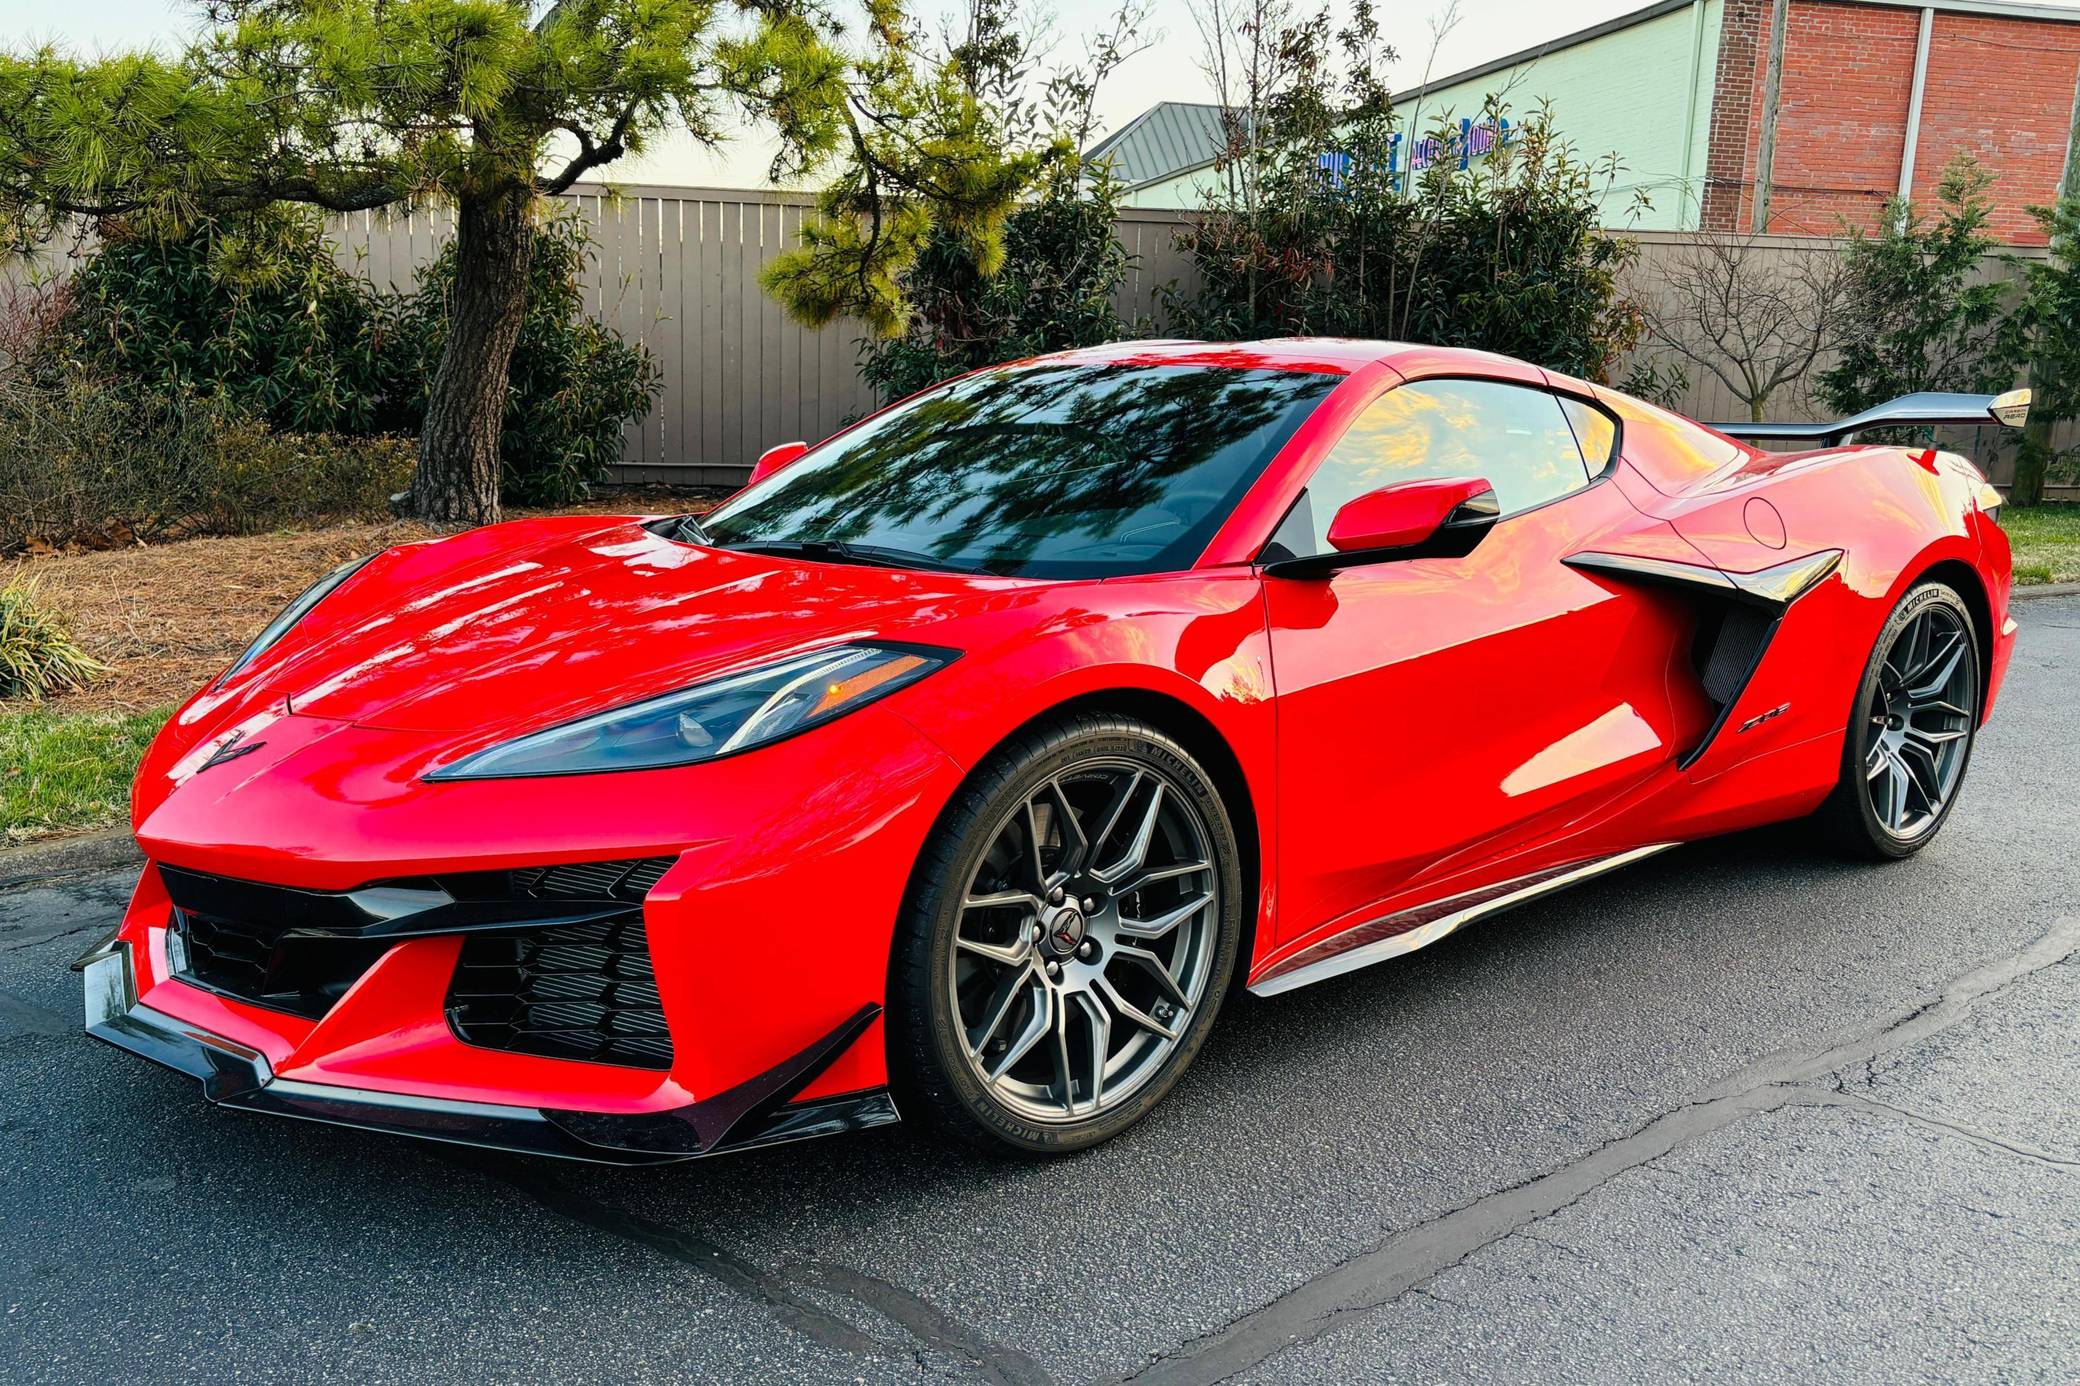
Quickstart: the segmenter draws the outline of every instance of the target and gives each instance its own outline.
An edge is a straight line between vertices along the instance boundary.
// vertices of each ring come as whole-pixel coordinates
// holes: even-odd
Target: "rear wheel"
[[[1928,582],[1909,591],[1882,629],[1860,684],[1844,747],[1841,780],[1819,815],[1840,845],[1856,856],[1895,860],[1915,853],[1936,835],[1953,807],[1968,764],[1977,726],[1982,687],[1976,635],[1970,610],[1949,586]]]
[[[987,1147],[1032,1153],[1065,1153],[1096,1144],[1135,1122],[1172,1088],[1209,1031],[1236,962],[1242,902],[1236,842],[1226,810],[1206,771],[1174,740],[1135,720],[1085,714],[1021,737],[998,753],[958,796],[927,850],[897,944],[891,979],[891,1065],[905,1106],[954,1135]]]

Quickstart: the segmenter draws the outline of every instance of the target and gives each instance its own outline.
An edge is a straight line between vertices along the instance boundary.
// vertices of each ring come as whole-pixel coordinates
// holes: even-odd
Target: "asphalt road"
[[[1230,1012],[1181,1090],[1135,1132],[1068,1163],[1005,1164],[941,1150],[905,1127],[661,1170],[622,1171],[483,1155],[209,1109],[189,1081],[80,1037],[78,982],[63,966],[121,908],[128,873],[100,871],[0,895],[0,1372],[10,1380],[313,1379],[1135,1380],[2073,1380],[2080,1372],[2080,670],[2080,598],[2031,602],[2008,691],[1944,837],[1914,861],[1877,869],[1814,856],[1794,833],[1755,835],[1677,850],[1382,967]]]

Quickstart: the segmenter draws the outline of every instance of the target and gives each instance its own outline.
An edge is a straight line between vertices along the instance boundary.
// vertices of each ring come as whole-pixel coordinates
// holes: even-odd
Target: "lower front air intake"
[[[465,938],[447,999],[447,1012],[453,1032],[467,1044],[525,1054],[661,1070],[670,1068],[673,1054],[640,912],[625,917],[537,929],[471,934]]]

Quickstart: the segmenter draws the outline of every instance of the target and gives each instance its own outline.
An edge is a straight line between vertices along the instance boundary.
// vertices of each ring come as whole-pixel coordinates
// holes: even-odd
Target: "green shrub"
[[[0,589],[0,700],[39,699],[54,693],[83,687],[107,668],[79,649],[62,620],[35,603],[33,585],[15,579]]]
[[[408,439],[276,434],[224,397],[152,395],[131,391],[74,367],[33,378],[21,373],[0,378],[0,554],[37,541],[54,548],[247,532],[332,519],[367,518],[386,514],[388,497],[408,483],[415,455]]]
[[[102,244],[66,285],[66,307],[51,347],[127,392],[169,398],[223,399],[281,431],[368,434],[411,431],[415,422],[404,406],[411,390],[402,373],[413,364],[398,296],[381,292],[336,261],[315,215],[283,206],[233,224],[202,221],[178,239],[157,239],[136,233],[119,218],[102,223]]]
[[[1268,118],[1248,192],[1219,197],[1179,241],[1199,272],[1199,291],[1174,306],[1181,335],[1225,339],[1311,334],[1392,339],[1483,349],[1519,357],[1590,379],[1605,380],[1641,336],[1642,315],[1618,293],[1618,276],[1637,251],[1633,242],[1603,231],[1602,179],[1561,140],[1543,112],[1510,126],[1510,140],[1467,169],[1441,157],[1420,173],[1389,174],[1387,153],[1394,128],[1383,104],[1355,118],[1281,126]],[[1322,149],[1336,150],[1343,171],[1326,177],[1319,163]],[[1490,104],[1483,121],[1503,120],[1503,108]],[[1317,103],[1340,114],[1341,103],[1324,98]],[[1457,139],[1456,124],[1436,136]]]
[[[2004,348],[2015,382],[2027,382],[2034,391],[2029,424],[2021,437],[2011,501],[2023,506],[2040,505],[2046,481],[2070,481],[2080,474],[2080,444],[2055,449],[2052,442],[2065,426],[2080,418],[2080,196],[2067,196],[2054,206],[2031,208],[2046,235],[2050,251],[2045,259],[2023,266],[2022,298],[2006,327]]]
[[[1083,181],[1073,160],[1054,165],[1038,196],[1006,220],[1003,264],[995,275],[982,276],[971,248],[953,237],[935,234],[902,279],[912,313],[901,336],[861,342],[861,375],[888,402],[953,376],[998,362],[1136,336],[1138,327],[1118,314],[1112,299],[1134,261],[1114,236],[1120,190],[1105,168]]]
[[[456,270],[452,245],[435,260],[412,295],[377,289],[338,263],[315,217],[285,207],[235,222],[201,222],[173,241],[137,236],[119,218],[103,223],[104,242],[66,287],[63,311],[27,369],[47,383],[85,373],[143,406],[142,426],[163,424],[152,405],[185,411],[224,404],[285,434],[334,434],[357,438],[417,435],[447,329],[447,298]],[[647,413],[660,384],[652,358],[585,315],[580,280],[591,252],[582,218],[566,211],[538,227],[525,318],[512,362],[502,444],[503,496],[516,503],[562,503],[580,498],[618,459],[623,426]]]
[[[1208,36],[1237,86],[1226,148],[1212,170],[1220,188],[1178,241],[1197,269],[1198,289],[1172,307],[1179,335],[1224,339],[1316,334],[1414,341],[1508,353],[1590,379],[1605,380],[1642,333],[1643,317],[1618,291],[1618,274],[1637,252],[1633,241],[1604,232],[1605,202],[1619,171],[1614,160],[1585,161],[1561,138],[1547,109],[1517,120],[1497,96],[1469,115],[1490,131],[1508,121],[1506,138],[1461,168],[1459,112],[1395,112],[1384,68],[1392,58],[1369,0],[1357,0],[1340,29],[1326,10],[1273,10],[1263,22]],[[1438,156],[1411,170],[1407,134],[1437,141]]]
[[[1991,209],[1986,194],[1993,179],[1967,155],[1960,155],[1945,168],[1933,218],[1900,199],[1889,200],[1876,234],[1853,229],[1844,249],[1844,303],[1838,325],[1840,350],[1835,364],[1819,375],[1818,395],[1829,408],[1847,415],[1916,391],[1996,392],[2009,386],[2012,368],[2001,349],[2011,289],[2006,282],[1984,278],[1983,261],[1999,244],[1987,227]]]

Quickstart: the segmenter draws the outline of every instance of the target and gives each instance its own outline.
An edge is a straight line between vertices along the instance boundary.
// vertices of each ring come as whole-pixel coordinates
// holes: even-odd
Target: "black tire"
[[[1082,1150],[1111,1138],[1144,1116],[1171,1090],[1203,1044],[1229,988],[1243,930],[1240,854],[1230,816],[1210,775],[1178,741],[1134,718],[1079,712],[1037,725],[1006,743],[971,775],[942,814],[915,870],[892,950],[887,1024],[891,1078],[901,1112],[953,1138],[992,1152],[1052,1156]],[[1198,990],[1173,1039],[1127,1030],[1122,1045],[1145,1046],[1137,1081],[1098,1105],[1104,1075],[1092,1083],[1090,1116],[1041,1119],[1018,1109],[979,1069],[989,1058],[965,1038],[975,1027],[962,1022],[961,969],[976,964],[956,949],[956,929],[975,929],[969,890],[1002,857],[1004,837],[1031,800],[1080,773],[1129,775],[1126,766],[1145,767],[1166,790],[1165,812],[1183,823],[1187,811],[1166,797],[1178,794],[1203,830],[1207,867],[1179,883],[1218,894],[1190,919],[1191,973]],[[1031,955],[1031,975],[1002,962],[998,995],[1045,991],[1042,970],[1051,963],[1058,972],[1081,956],[1048,953],[1062,940],[1038,921],[1048,901],[1001,908],[1033,922],[1020,925],[1008,945]],[[1143,897],[1124,890],[1092,916],[1090,947],[1096,951],[1099,914],[1123,915]],[[1127,956],[1144,940],[1121,937],[1110,966],[1138,970]],[[1041,1001],[1009,1002],[1036,1023]],[[1074,1111],[1076,1080],[1060,1069],[1070,1110]],[[1135,790],[1127,788],[1113,821],[1124,820]],[[1083,1039],[1098,1040],[1100,1032],[1085,1012]],[[1077,1015],[1068,998],[1057,995],[1050,1003]],[[1168,1021],[1164,1002],[1143,1007]],[[1169,947],[1187,947],[1180,924]],[[1073,1047],[1065,1029],[1061,1046],[1066,1060]],[[1116,839],[1101,836],[1086,856]],[[1039,879],[1047,878],[1044,860],[1034,864]],[[1057,868],[1070,859],[1064,849],[1053,861]],[[1102,1039],[1083,1053],[1105,1052]]]
[[[1813,818],[1834,846],[1851,858],[1885,861],[1909,857],[1932,841],[1953,809],[1962,787],[1978,726],[1984,688],[1977,629],[1970,608],[1950,586],[1932,580],[1915,586],[1904,596],[1879,633],[1859,683],[1851,710],[1837,785]],[[1923,620],[1954,629],[1962,635],[1961,665],[1968,694],[1961,717],[1947,718],[1961,735],[1949,787],[1933,810],[1912,820],[1906,831],[1894,830],[1874,801],[1881,791],[1873,789],[1872,746],[1887,730],[1877,715],[1882,709],[1881,682],[1896,677],[1897,648],[1908,629]],[[1923,768],[1918,756],[1911,770],[1918,775]],[[1892,769],[1880,770],[1890,788]],[[1910,773],[1904,762],[1899,762],[1899,774]]]

